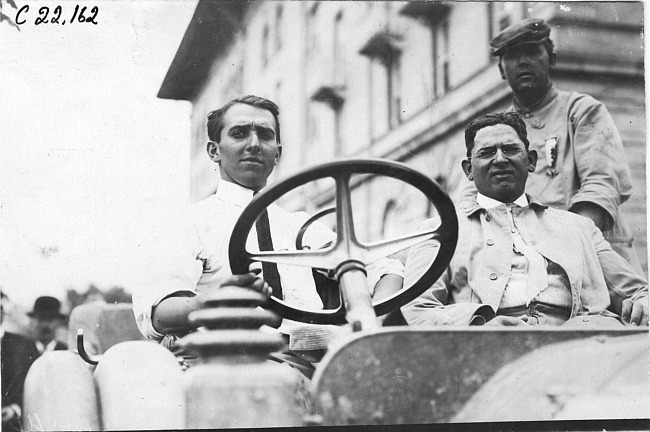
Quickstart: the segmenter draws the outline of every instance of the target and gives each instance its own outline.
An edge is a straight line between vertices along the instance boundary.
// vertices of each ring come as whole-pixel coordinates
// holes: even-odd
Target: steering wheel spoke
[[[440,241],[440,237],[438,229],[411,234],[397,238],[365,245],[366,253],[365,259],[363,262],[367,265],[378,260],[409,248],[427,240],[431,240]]]
[[[336,222],[337,244],[350,251],[355,246],[360,246],[356,238],[353,216],[351,199],[350,182],[350,173],[340,174],[335,177],[336,187]]]
[[[251,261],[266,262],[315,268],[327,270],[333,270],[336,266],[336,257],[332,249],[324,249],[326,250],[304,251],[277,251],[248,253],[248,257]]]

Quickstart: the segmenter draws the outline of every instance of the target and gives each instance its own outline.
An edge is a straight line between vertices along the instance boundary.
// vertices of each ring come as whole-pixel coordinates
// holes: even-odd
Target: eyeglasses
[[[496,155],[498,150],[500,149],[503,155],[507,158],[513,158],[524,152],[526,150],[521,147],[517,145],[502,145],[504,146],[486,147],[479,149],[475,155],[468,157],[468,159],[477,158],[483,160],[489,160],[493,159]]]

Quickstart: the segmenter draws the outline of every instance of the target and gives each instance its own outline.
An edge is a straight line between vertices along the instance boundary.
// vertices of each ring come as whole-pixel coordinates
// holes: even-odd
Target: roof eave
[[[192,101],[196,96],[207,75],[213,60],[222,52],[240,28],[244,14],[249,3],[245,1],[232,1],[200,0],[175,56],[168,70],[157,95],[158,98],[167,99]]]

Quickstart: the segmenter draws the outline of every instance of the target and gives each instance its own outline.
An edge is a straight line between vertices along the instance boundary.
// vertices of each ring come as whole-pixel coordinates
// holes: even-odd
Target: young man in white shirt
[[[221,179],[215,194],[193,206],[192,223],[182,239],[173,248],[175,254],[157,282],[134,293],[134,309],[138,325],[143,335],[155,340],[182,335],[195,329],[188,326],[186,316],[199,307],[201,295],[230,283],[255,283],[260,290],[264,284],[252,275],[232,277],[228,257],[228,244],[233,227],[239,216],[256,193],[266,186],[268,178],[279,161],[282,153],[278,107],[272,101],[256,96],[245,96],[233,100],[208,115],[208,137],[207,152],[211,160],[219,165]],[[312,310],[323,309],[323,304],[316,289],[311,269],[302,267],[277,265],[283,300],[295,307]],[[298,230],[310,216],[303,212],[288,212],[273,204],[268,209],[271,235],[275,249],[292,249]],[[372,292],[378,295],[399,290],[402,285],[402,267],[400,261],[384,259],[368,270],[368,283]],[[323,225],[317,223],[312,225],[305,240],[316,248],[322,246],[335,238],[335,234]],[[296,324],[285,319],[279,330],[288,335]],[[251,250],[256,247],[254,234],[246,241]]]

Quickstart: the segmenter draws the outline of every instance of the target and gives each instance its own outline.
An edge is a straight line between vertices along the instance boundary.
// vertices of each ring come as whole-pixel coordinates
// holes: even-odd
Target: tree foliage
[[[103,290],[91,283],[84,292],[79,292],[74,288],[71,287],[66,289],[66,299],[69,306],[69,310],[73,309],[77,306],[90,301],[102,299],[108,303],[114,304],[119,303],[131,303],[131,293],[127,292],[122,286],[114,286],[106,290]]]
[[[5,13],[8,10],[5,8],[5,4],[10,5],[13,9],[17,9],[17,6],[14,0],[0,0],[0,22],[5,22],[10,25],[14,27],[20,31],[20,29],[18,25],[8,16]],[[4,8],[4,12],[3,11]]]

